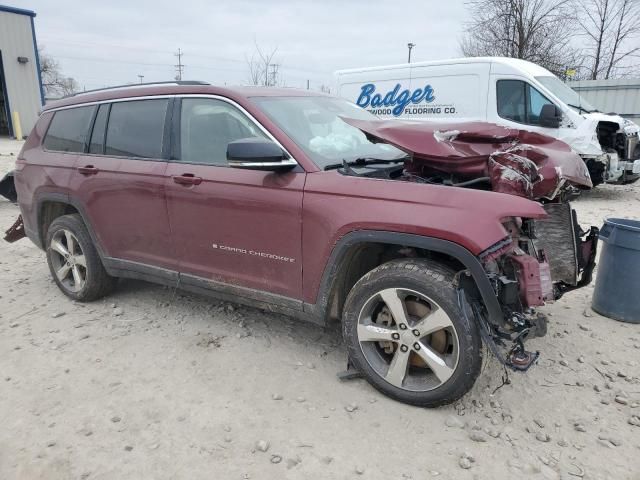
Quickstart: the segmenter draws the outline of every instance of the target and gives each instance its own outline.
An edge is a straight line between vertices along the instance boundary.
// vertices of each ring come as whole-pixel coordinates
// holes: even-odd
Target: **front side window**
[[[157,159],[162,158],[162,150],[165,119],[168,103],[168,99],[152,99],[150,100],[141,100],[116,102],[111,105],[105,141],[105,155]]]
[[[238,109],[226,102],[218,100],[201,98],[187,98],[182,100],[180,119],[180,161],[187,163],[199,163],[217,165],[227,165],[227,147],[229,143],[239,139],[255,137],[266,138],[262,131]]]
[[[540,125],[539,119],[542,108],[545,104],[554,104],[536,89],[526,82],[518,80],[499,80],[497,83],[497,110],[500,117],[519,123],[530,125]]]
[[[345,160],[350,161],[359,158],[373,158],[387,160],[402,158],[407,154],[392,146],[382,143],[374,143],[366,138],[365,134],[359,129],[348,124],[343,118],[348,118],[372,121],[379,120],[376,116],[348,101],[332,97],[318,96],[280,97],[268,96],[252,98],[271,120],[279,126],[314,162],[320,168]]]
[[[83,152],[87,140],[88,132],[95,107],[93,106],[87,106],[62,110],[55,112],[53,119],[45,137],[43,144],[45,149],[54,151],[79,153]]]

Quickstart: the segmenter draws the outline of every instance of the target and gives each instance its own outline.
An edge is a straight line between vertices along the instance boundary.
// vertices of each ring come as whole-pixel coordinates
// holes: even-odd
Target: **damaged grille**
[[[570,285],[577,285],[579,269],[576,244],[576,223],[573,211],[569,203],[545,204],[544,209],[550,217],[535,222],[537,237],[535,241],[536,248],[544,250],[551,269],[551,277],[554,282],[564,282]]]

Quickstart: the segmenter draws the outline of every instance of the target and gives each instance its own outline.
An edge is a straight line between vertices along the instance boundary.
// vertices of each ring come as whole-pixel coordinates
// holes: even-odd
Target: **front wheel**
[[[476,324],[465,316],[458,302],[453,280],[454,272],[439,263],[422,259],[402,259],[386,263],[371,271],[356,283],[346,301],[343,316],[344,335],[351,361],[372,386],[389,396],[404,403],[425,407],[434,407],[450,403],[458,399],[471,389],[480,371],[482,360],[481,338]]]

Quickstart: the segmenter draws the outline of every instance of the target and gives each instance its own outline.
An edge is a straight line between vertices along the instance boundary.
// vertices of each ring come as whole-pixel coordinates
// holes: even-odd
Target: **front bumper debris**
[[[4,240],[10,243],[15,242],[25,237],[26,237],[22,215],[19,216],[12,226],[7,230],[5,232]]]
[[[576,214],[568,202],[544,204],[548,217],[538,220],[528,220],[520,231],[521,236],[516,238],[516,248],[505,245],[499,248],[488,250],[483,259],[489,277],[492,281],[502,312],[502,322],[489,322],[484,305],[468,286],[461,281],[458,285],[458,300],[467,317],[476,321],[485,344],[503,365],[515,371],[525,371],[535,364],[541,353],[526,350],[525,343],[529,338],[545,336],[547,329],[547,317],[535,312],[534,308],[558,299],[566,292],[585,286],[591,282],[594,268],[597,248],[598,228],[592,226],[585,232],[578,224]]]

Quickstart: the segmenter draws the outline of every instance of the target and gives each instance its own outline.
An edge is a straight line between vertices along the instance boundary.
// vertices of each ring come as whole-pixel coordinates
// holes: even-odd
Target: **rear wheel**
[[[65,295],[79,301],[90,301],[103,297],[112,291],[117,280],[107,274],[89,234],[80,216],[75,214],[58,217],[52,222],[47,232],[47,259],[50,270],[55,282]]]
[[[443,265],[422,259],[402,259],[383,264],[365,275],[352,289],[345,304],[343,319],[344,333],[352,363],[373,386],[387,395],[402,402],[425,407],[433,407],[453,402],[466,393],[473,385],[479,373],[482,361],[480,336],[476,324],[466,318],[459,306],[453,280],[454,273]]]

